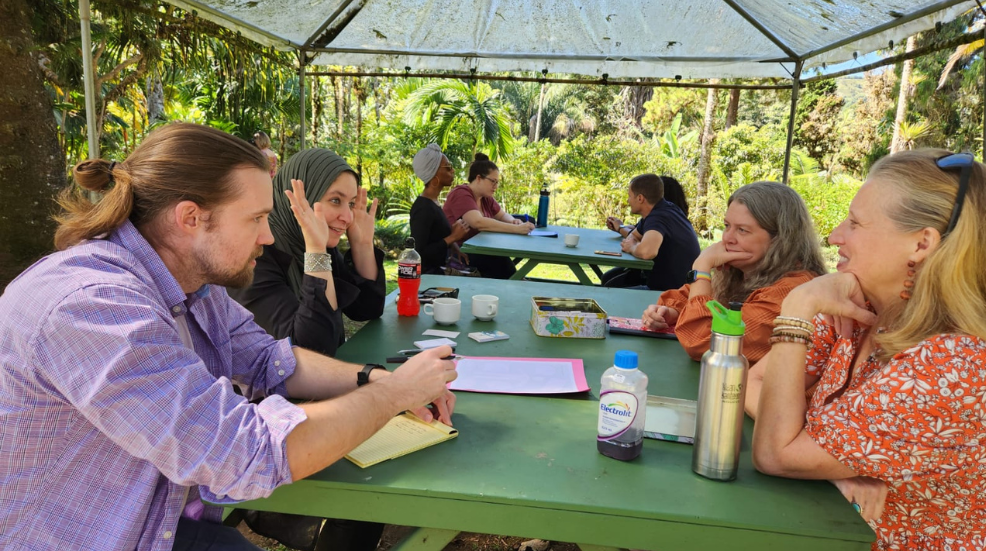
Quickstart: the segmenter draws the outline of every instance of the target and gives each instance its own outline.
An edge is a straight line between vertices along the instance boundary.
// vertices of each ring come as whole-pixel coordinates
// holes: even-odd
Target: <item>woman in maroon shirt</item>
[[[517,220],[503,210],[493,197],[499,185],[500,175],[498,167],[484,154],[478,152],[469,170],[469,183],[460,185],[452,189],[447,196],[443,210],[450,224],[454,224],[461,219],[471,228],[464,238],[458,241],[459,245],[476,235],[481,231],[521,234],[527,234],[534,229],[534,224]],[[509,257],[470,254],[469,264],[478,269],[483,277],[507,279],[517,271]]]

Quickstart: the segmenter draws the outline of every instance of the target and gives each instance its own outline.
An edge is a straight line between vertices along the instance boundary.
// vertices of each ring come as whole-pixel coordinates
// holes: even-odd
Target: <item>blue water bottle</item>
[[[547,226],[550,193],[546,182],[541,189],[537,213],[536,223],[536,227],[542,228]]]

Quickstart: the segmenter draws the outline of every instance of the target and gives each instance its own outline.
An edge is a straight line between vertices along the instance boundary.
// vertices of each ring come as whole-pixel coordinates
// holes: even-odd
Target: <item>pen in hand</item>
[[[411,356],[405,355],[400,356],[394,356],[386,358],[386,363],[403,363],[410,359]],[[458,359],[461,357],[455,354],[441,358],[443,360],[453,360]]]

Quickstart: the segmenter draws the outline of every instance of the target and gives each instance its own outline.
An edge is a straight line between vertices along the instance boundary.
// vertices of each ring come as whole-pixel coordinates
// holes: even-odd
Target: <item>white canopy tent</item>
[[[977,7],[973,0],[633,0],[452,0],[168,0],[175,5],[237,31],[267,46],[310,53],[306,64],[452,71],[565,73],[615,78],[681,77],[686,79],[792,77],[798,61],[808,70],[842,62],[895,43]]]
[[[505,72],[536,74],[579,74],[605,79],[668,78],[687,79],[776,77],[792,81],[792,114],[800,81],[810,75],[823,74],[828,67],[885,48],[976,8],[974,0],[496,0],[167,0],[269,47],[298,52],[302,80],[310,65],[340,65],[414,72],[442,70],[466,74]]]

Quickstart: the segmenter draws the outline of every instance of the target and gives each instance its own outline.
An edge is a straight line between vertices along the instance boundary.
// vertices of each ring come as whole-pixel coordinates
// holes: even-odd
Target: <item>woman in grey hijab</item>
[[[385,286],[382,251],[373,246],[374,222],[377,206],[375,199],[367,209],[367,193],[359,184],[358,175],[340,156],[326,149],[307,149],[291,157],[273,179],[274,207],[268,218],[274,241],[257,260],[253,284],[244,290],[229,289],[230,295],[253,313],[258,324],[276,338],[291,337],[292,344],[332,356],[345,339],[342,312],[355,321],[363,321],[381,317],[384,308]],[[346,551],[374,551],[383,529],[383,524],[336,519],[324,519],[306,516],[247,511],[244,518],[254,531],[295,549]],[[344,256],[338,252],[337,245],[345,233],[351,248]]]
[[[415,241],[415,248],[422,258],[422,274],[442,274],[449,259],[457,260],[463,265],[468,263],[468,257],[459,251],[457,242],[467,235],[469,228],[465,221],[459,220],[451,226],[445,216],[438,201],[442,190],[452,185],[454,178],[454,169],[448,159],[437,144],[432,143],[415,155],[412,164],[415,175],[425,183],[423,190],[410,209],[410,232]]]
[[[254,313],[256,322],[276,338],[291,337],[293,344],[332,356],[344,341],[343,313],[353,320],[364,321],[381,317],[384,308],[385,286],[382,251],[373,246],[374,222],[377,206],[376,200],[367,208],[367,191],[360,187],[357,174],[340,156],[326,149],[307,149],[291,157],[273,179],[274,207],[268,218],[274,239],[273,246],[264,246],[264,255],[257,259],[254,282],[246,290],[230,291],[232,297]],[[348,236],[350,249],[344,256],[336,249],[343,234]]]

